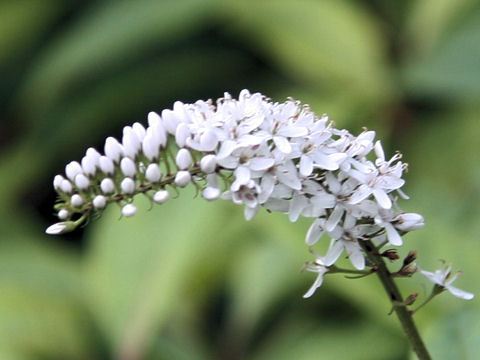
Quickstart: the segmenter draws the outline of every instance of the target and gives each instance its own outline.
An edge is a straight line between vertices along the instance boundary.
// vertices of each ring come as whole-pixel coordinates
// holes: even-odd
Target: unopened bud
[[[387,250],[382,253],[381,252],[381,256],[385,257],[391,260],[398,260],[399,258],[399,256],[396,250],[390,249],[388,250]]]

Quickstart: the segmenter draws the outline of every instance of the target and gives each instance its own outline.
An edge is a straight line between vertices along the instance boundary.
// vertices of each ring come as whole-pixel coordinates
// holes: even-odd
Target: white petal
[[[299,170],[301,175],[306,177],[312,174],[313,170],[313,161],[310,157],[306,155],[302,155],[300,161],[300,168]]]
[[[324,263],[327,267],[335,263],[338,259],[342,253],[344,248],[343,244],[341,240],[336,240],[338,241],[332,241],[329,249],[326,254],[324,258]]]
[[[387,238],[390,244],[396,246],[400,246],[403,244],[403,240],[394,227],[391,223],[383,223],[383,227],[385,228],[387,234]]]
[[[285,137],[281,136],[274,136],[273,139],[274,142],[277,147],[282,153],[287,154],[291,153],[292,149],[292,148],[289,142]]]
[[[314,162],[315,160],[314,166],[322,169],[331,170],[337,170],[339,167],[338,163],[333,160],[327,156],[321,151],[318,151],[313,154]]]
[[[275,164],[275,160],[271,158],[257,157],[250,160],[250,169],[254,171],[262,171],[266,170],[270,168]]]
[[[380,189],[373,189],[373,194],[378,203],[382,208],[386,209],[390,209],[392,205],[392,202],[390,198],[386,193],[386,192]]]
[[[328,219],[325,225],[325,229],[328,231],[332,231],[336,226],[338,224],[344,213],[344,207],[340,205],[337,205],[333,210]]]
[[[308,200],[302,195],[297,195],[291,200],[290,205],[289,211],[288,215],[291,222],[296,222],[298,219],[302,211],[308,203]]]
[[[279,181],[290,187],[295,190],[301,190],[302,185],[298,177],[297,171],[295,167],[291,161],[277,167],[276,175]]]
[[[356,204],[369,197],[372,193],[372,189],[366,185],[360,185],[356,191],[354,192],[350,198],[349,203],[352,204]]]
[[[365,267],[365,259],[363,254],[359,245],[356,241],[350,241],[344,240],[343,243],[348,254],[351,262],[354,267],[359,270],[363,270]]]
[[[327,172],[325,177],[330,190],[332,193],[336,194],[340,192],[342,187],[341,183],[338,180],[336,176],[329,172]]]
[[[445,288],[455,296],[466,300],[470,300],[474,298],[474,294],[470,293],[452,286],[451,285]]]
[[[319,273],[316,279],[313,284],[309,289],[303,296],[303,298],[308,298],[312,296],[318,288],[322,285],[324,276],[324,272],[319,272]]]
[[[246,206],[244,210],[244,214],[245,218],[247,221],[251,221],[255,216],[257,213],[259,209],[259,207],[250,207]]]
[[[323,235],[324,231],[322,226],[325,220],[321,219],[316,219],[312,224],[308,230],[306,236],[306,244],[310,246],[314,245],[320,238]]]
[[[288,126],[285,126],[281,127],[277,133],[278,135],[286,137],[302,137],[308,135],[308,130],[306,127],[302,127],[297,125],[292,125]]]

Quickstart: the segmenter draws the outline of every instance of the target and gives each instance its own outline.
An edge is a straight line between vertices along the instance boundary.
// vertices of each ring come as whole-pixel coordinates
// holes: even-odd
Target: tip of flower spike
[[[64,221],[66,222],[62,222],[56,223],[48,227],[45,231],[46,234],[51,235],[59,235],[73,231],[76,227],[77,225],[75,222],[71,221]]]

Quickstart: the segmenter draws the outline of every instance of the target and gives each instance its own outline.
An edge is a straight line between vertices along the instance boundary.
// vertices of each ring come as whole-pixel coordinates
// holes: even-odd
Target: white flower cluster
[[[402,234],[424,226],[423,218],[420,214],[400,212],[396,204],[396,194],[406,198],[400,189],[404,184],[402,174],[406,167],[398,153],[390,159],[386,159],[381,143],[374,140],[375,132],[366,130],[356,137],[346,130],[336,129],[326,116],[318,117],[306,106],[290,99],[283,103],[273,102],[261,94],[243,90],[236,100],[227,93],[215,105],[210,101],[198,101],[193,104],[175,103],[172,110],[163,110],[161,114],[149,112],[147,128],[138,123],[124,128],[122,142],[110,137],[106,139],[103,155],[91,147],[80,162],[73,161],[66,166],[64,175],[56,175],[54,185],[61,200],[56,206],[61,222],[48,228],[46,233],[57,234],[72,230],[92,212],[100,211],[112,202],[121,204],[123,216],[134,216],[137,210],[132,202],[135,194],[144,193],[157,203],[164,203],[170,198],[167,188],[185,187],[191,182],[201,188],[203,197],[209,201],[221,197],[245,206],[245,218],[251,220],[261,207],[286,213],[291,221],[295,221],[301,216],[315,218],[306,236],[306,243],[311,247],[326,233],[331,240],[329,250],[310,270],[323,275],[345,251],[354,267],[360,270],[366,266],[365,257],[359,242],[366,239],[398,246],[402,245]],[[225,183],[228,189],[222,189],[220,183]]]

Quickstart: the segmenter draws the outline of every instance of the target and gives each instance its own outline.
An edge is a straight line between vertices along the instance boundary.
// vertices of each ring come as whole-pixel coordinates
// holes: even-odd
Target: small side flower
[[[474,294],[465,291],[457,288],[451,285],[458,277],[462,272],[458,271],[452,276],[451,270],[451,266],[444,266],[444,268],[433,272],[426,271],[419,268],[420,273],[435,284],[433,292],[437,294],[441,293],[445,290],[449,291],[452,295],[466,300],[470,300],[474,298]]]

